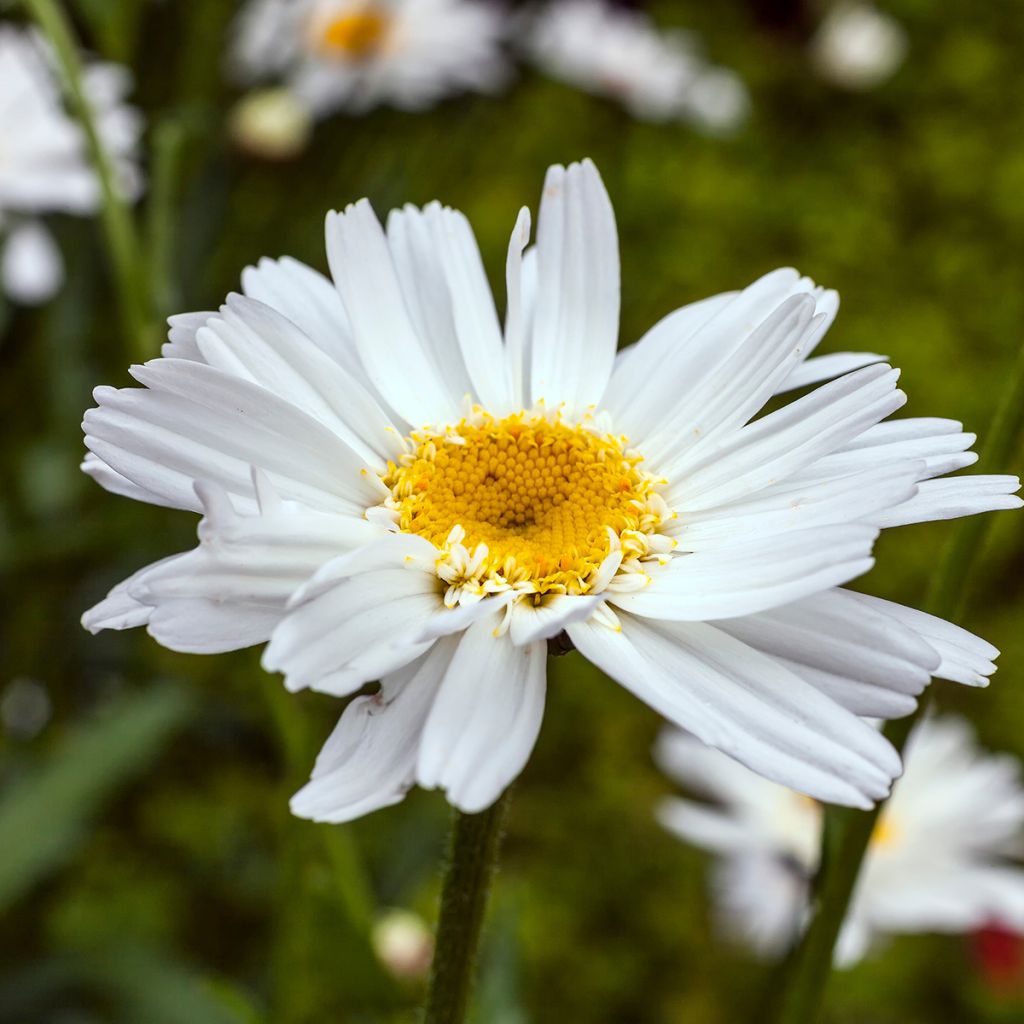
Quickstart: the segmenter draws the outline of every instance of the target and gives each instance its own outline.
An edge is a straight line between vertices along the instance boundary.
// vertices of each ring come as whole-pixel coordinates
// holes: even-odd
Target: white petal
[[[212,311],[200,311],[173,315],[168,318],[168,342],[161,347],[161,356],[170,359],[191,359],[197,361],[205,361],[196,342],[196,332],[212,317],[217,314]]]
[[[406,302],[421,337],[431,343],[437,365],[443,367],[450,386],[469,393],[487,409],[500,414],[511,410],[511,398],[500,326],[475,237],[465,215],[433,202],[421,211],[410,205],[388,215],[387,234]],[[468,381],[468,390],[456,381]]]
[[[921,462],[883,462],[880,466],[844,476],[810,482],[798,476],[766,488],[750,498],[700,512],[687,510],[676,519],[665,524],[664,532],[678,540],[681,550],[698,551],[749,538],[847,522],[870,521],[871,517],[905,501],[916,492]]]
[[[520,408],[525,407],[530,387],[530,343],[532,331],[533,302],[526,293],[528,285],[524,278],[526,274],[526,262],[523,255],[530,238],[531,218],[529,209],[523,206],[519,213],[509,241],[506,262],[506,278],[507,300],[505,331],[506,356],[513,404]],[[534,269],[536,260],[531,260]]]
[[[518,648],[507,635],[495,636],[498,618],[479,621],[466,631],[447,670],[424,730],[417,767],[417,779],[423,787],[445,789],[449,802],[466,813],[476,813],[491,805],[521,772],[531,752],[539,731],[544,707],[546,645],[541,642]]]
[[[621,354],[621,378],[618,364],[604,404],[627,435],[635,440],[653,436],[664,419],[684,406],[690,409],[696,396],[717,389],[751,359],[750,336],[791,297],[806,294],[814,304],[813,283],[788,267],[764,276],[740,293],[728,293],[684,308],[661,321],[637,344]],[[746,351],[741,359],[736,359],[739,348]],[[789,373],[783,368],[777,384]],[[708,384],[714,376],[717,384]]]
[[[806,359],[795,368],[778,388],[777,393],[793,390],[833,379],[877,362],[888,362],[888,357],[872,353],[850,353],[840,352]]]
[[[901,771],[898,755],[875,729],[825,697],[775,661],[705,623],[652,623],[624,616],[622,632],[589,623],[571,625],[567,631],[581,653],[667,718],[766,778],[825,801],[863,807],[887,794],[891,780]]]
[[[677,798],[662,800],[656,807],[656,818],[664,828],[683,840],[710,852],[722,854],[750,853],[752,836],[745,825],[729,814],[708,806]]]
[[[920,484],[916,495],[900,505],[873,518],[873,523],[883,528],[962,517],[989,511],[1016,509],[1024,504],[1016,493],[1020,487],[1020,480],[1014,476],[995,476],[975,475],[970,476],[925,480]]]
[[[747,615],[785,604],[846,582],[866,572],[874,562],[869,555],[878,531],[860,524],[838,525],[758,538],[678,556],[662,569],[651,569],[651,582],[644,590],[613,595],[609,602],[630,612],[652,618],[695,621]]]
[[[276,260],[263,257],[256,266],[245,267],[241,279],[242,289],[245,295],[272,308],[292,322],[324,352],[340,365],[349,375],[365,385],[368,381],[352,336],[352,328],[342,300],[332,282],[314,269],[295,259],[286,257]]]
[[[349,704],[318,757],[311,780],[291,800],[291,811],[298,816],[333,823],[345,822],[400,801],[414,782],[416,761],[423,727],[443,676],[451,660],[457,642],[450,639],[436,644],[428,653],[382,681],[380,693],[356,698]]]
[[[900,622],[919,636],[941,656],[941,663],[932,672],[939,678],[974,686],[987,686],[989,677],[996,669],[994,662],[999,653],[995,647],[958,626],[922,611],[866,595],[845,591],[855,601],[869,609],[874,609]]]
[[[581,409],[600,401],[612,372],[619,329],[620,280],[618,242],[613,210],[600,176],[590,160],[564,167],[552,166],[546,176],[538,221],[538,291],[531,352],[531,398],[555,408],[562,401]]]
[[[603,600],[603,596],[574,596],[557,594],[545,598],[541,604],[535,606],[528,597],[513,606],[509,634],[512,641],[517,647],[558,636],[570,623],[586,620]]]
[[[100,408],[85,413],[86,445],[107,465],[139,487],[160,496],[162,502],[173,507],[200,510],[192,485],[196,479],[216,481],[253,508],[254,498],[250,468],[254,466],[264,471],[284,497],[298,500],[315,508],[358,515],[381,500],[384,485],[340,438],[310,416],[265,389],[204,364],[186,360],[155,360],[132,371],[146,389],[97,388],[94,395]]]
[[[268,671],[283,671],[288,689],[311,688],[340,695],[354,692],[367,682],[400,668],[427,650],[433,641],[419,641],[428,619],[443,604],[434,572],[425,570],[409,553],[411,540],[423,542],[421,538],[408,535],[390,535],[325,565],[306,586],[298,590],[264,653],[263,664]]]
[[[912,711],[916,703],[912,698],[921,693],[938,667],[941,659],[932,646],[892,616],[848,591],[835,589],[756,615],[726,620],[717,624],[721,629],[766,654],[784,661],[795,673],[857,715],[881,715]]]
[[[109,492],[159,506],[163,506],[168,504],[163,496],[139,486],[115,471],[93,453],[88,451],[80,466],[81,470],[92,478]],[[170,507],[179,507],[172,503]]]
[[[368,390],[323,352],[293,322],[265,304],[239,295],[230,296],[226,305],[197,332],[197,346],[207,364],[264,387],[320,421],[345,441],[365,463],[382,472],[389,459],[396,459],[403,452],[398,430]]]
[[[717,507],[744,498],[790,476],[854,438],[904,404],[906,396],[895,388],[898,372],[877,364],[832,382],[737,431],[720,445],[707,444],[691,450],[690,459],[677,460],[663,471],[672,479],[680,479],[668,499],[671,505],[688,512]]]
[[[770,398],[776,384],[802,356],[805,344],[815,331],[814,300],[809,294],[798,294],[788,299],[751,332],[733,352],[681,394],[678,381],[670,403],[664,388],[669,379],[667,375],[660,381],[661,393],[648,395],[649,409],[658,411],[652,433],[645,435],[628,432],[630,437],[644,437],[643,448],[645,458],[674,474],[704,445],[716,443],[723,436],[745,424]],[[721,314],[704,329],[709,330],[725,315]]]
[[[58,291],[64,280],[64,266],[61,254],[52,235],[40,221],[29,220],[12,229],[4,242],[0,270],[4,291],[16,302],[26,305],[39,305],[49,300]]]
[[[385,235],[368,201],[362,200],[341,213],[328,213],[326,228],[328,258],[333,277],[351,321],[355,343],[369,379],[391,407],[414,426],[457,422],[461,396],[452,390],[444,376],[445,368],[436,366],[411,324]]]

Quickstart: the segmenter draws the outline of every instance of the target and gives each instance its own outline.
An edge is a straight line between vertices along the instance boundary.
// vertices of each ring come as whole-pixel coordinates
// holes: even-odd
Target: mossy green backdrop
[[[501,304],[505,247],[519,205],[536,206],[545,166],[591,155],[603,173],[617,211],[623,262],[623,345],[673,308],[788,264],[841,291],[842,311],[822,348],[884,351],[903,370],[908,414],[955,417],[982,434],[1024,333],[1024,8],[1014,0],[978,4],[899,0],[882,4],[910,33],[909,57],[893,81],[865,95],[842,93],[811,74],[804,44],[817,9],[808,2],[661,3],[653,11],[660,23],[699,30],[712,59],[738,69],[752,93],[753,117],[733,138],[710,138],[681,125],[636,124],[615,107],[524,70],[504,97],[448,101],[429,113],[335,117],[319,125],[308,152],[289,163],[244,158],[225,141],[224,120],[237,95],[223,82],[222,61],[234,5],[224,0],[79,0],[70,7],[90,49],[132,66],[153,142],[182,137],[178,158],[154,168],[162,195],[141,210],[166,312],[215,307],[259,256],[292,254],[324,270],[323,213],[366,194],[379,210],[438,198],[470,215]],[[0,1022],[180,1024],[410,1021],[419,988],[392,980],[373,956],[366,934],[380,908],[411,907],[432,921],[448,811],[440,794],[414,792],[405,803],[347,827],[319,826],[291,818],[286,806],[343,706],[325,695],[289,695],[259,668],[257,651],[210,658],[170,654],[140,632],[89,636],[78,626],[80,612],[136,567],[193,544],[195,519],[108,495],[79,473],[81,416],[94,384],[128,385],[129,348],[119,327],[96,223],[53,218],[70,269],[66,288],[48,309],[3,309],[0,351],[0,601],[0,696],[15,679],[40,681],[53,701],[53,717],[35,738],[0,738]],[[552,662],[548,709],[536,753],[516,786],[483,958],[477,1024],[722,1024],[757,1020],[772,972],[717,940],[707,904],[705,857],[666,836],[652,820],[652,804],[671,789],[650,762],[659,718],[574,654]],[[834,982],[826,1020],[835,1024],[1009,1023],[1024,1015],[1024,982],[998,993],[985,984],[969,937],[902,938]],[[1002,513],[988,543],[965,624],[1003,649],[1001,668],[988,692],[935,685],[937,704],[969,715],[986,745],[1024,755],[1024,636],[1020,517]],[[878,544],[878,567],[857,586],[908,603],[921,603],[951,523],[891,530]]]

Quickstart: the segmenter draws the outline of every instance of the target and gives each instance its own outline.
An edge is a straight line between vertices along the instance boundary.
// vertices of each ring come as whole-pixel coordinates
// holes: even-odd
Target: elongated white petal
[[[217,314],[213,311],[200,311],[173,315],[168,318],[168,340],[161,348],[161,356],[170,359],[192,359],[198,361],[204,360],[196,342],[196,333],[212,317]]]
[[[446,672],[424,730],[416,770],[419,783],[427,788],[443,788],[450,803],[467,813],[476,813],[491,805],[522,770],[532,750],[540,727],[544,707],[546,645],[542,642],[517,648],[507,635],[495,635],[497,618],[478,622],[465,632]]]
[[[919,634],[874,604],[863,602],[852,592],[836,589],[755,615],[718,622],[718,627],[758,650],[783,661],[797,675],[857,715],[894,717],[912,711],[920,694],[940,665],[940,655]]]
[[[374,397],[288,319],[263,303],[233,294],[225,306],[196,333],[197,345],[207,364],[266,388],[318,420],[343,439],[367,465],[381,473],[389,459],[397,459],[402,450],[399,432]]]
[[[710,852],[725,854],[753,852],[749,831],[731,816],[708,806],[684,799],[674,798],[661,801],[656,808],[656,818],[662,826],[680,838]]]
[[[537,231],[538,289],[531,354],[531,386],[533,402],[543,401],[552,409],[563,401],[580,409],[599,402],[606,388],[614,363],[619,327],[620,277],[617,231],[612,208],[599,174],[590,160],[580,163],[550,168],[545,180]]]
[[[1024,503],[1016,493],[1020,487],[1019,477],[1011,476],[997,476],[974,475],[970,476],[926,480],[921,483],[915,496],[898,506],[872,519],[878,527],[887,528],[916,523],[957,518],[1001,509],[1006,510],[1020,508]]]
[[[328,213],[326,228],[328,259],[333,277],[350,318],[355,344],[370,381],[391,407],[414,426],[454,422],[458,419],[461,396],[452,391],[411,324],[385,234],[368,201],[363,200],[340,213]]]
[[[769,657],[709,625],[652,623],[623,615],[622,632],[589,623],[569,625],[568,633],[581,653],[671,721],[765,777],[826,801],[864,807],[887,794],[891,780],[901,771],[897,754],[877,731],[821,694]]]
[[[886,616],[899,622],[919,636],[936,651],[942,661],[931,673],[937,677],[971,686],[986,686],[996,667],[994,663],[999,653],[994,646],[964,629],[930,614],[892,602],[862,594],[844,591],[849,599],[870,610],[876,610]]]
[[[666,472],[677,478],[693,450],[708,444],[715,444],[724,436],[746,423],[770,398],[775,386],[802,357],[804,346],[815,330],[813,297],[806,293],[792,296],[761,322],[726,359],[721,361],[682,397],[678,397],[672,407],[664,408],[652,433],[645,436],[644,454],[653,464],[664,465]],[[706,329],[722,318],[721,313]]]
[[[724,544],[750,538],[849,522],[870,521],[871,517],[905,501],[916,492],[922,464],[918,462],[894,462],[851,474],[819,481],[806,481],[797,477],[766,488],[749,498],[702,511],[688,511],[664,526],[664,532],[678,540],[681,549],[691,551],[720,547]]]
[[[455,649],[456,641],[448,638],[404,668],[382,680],[379,694],[355,698],[347,707],[317,759],[311,780],[291,800],[291,811],[298,816],[335,824],[348,821],[400,801],[414,782],[416,764],[422,731],[432,704]]]
[[[872,353],[850,353],[840,352],[806,359],[794,368],[778,388],[777,394],[828,381],[869,365],[880,362],[888,362],[888,357]]]
[[[695,621],[748,615],[782,605],[846,582],[866,572],[874,564],[869,554],[878,531],[858,523],[797,531],[788,534],[768,536],[703,550],[676,558],[664,568],[651,570],[651,582],[645,589],[628,593],[617,593],[608,600],[625,611],[651,618]]]
[[[467,393],[495,414],[511,412],[512,404],[500,325],[474,234],[465,216],[434,201],[421,211],[410,205],[388,216],[387,233],[407,305],[422,336],[431,344],[437,365],[443,368],[445,377],[468,383]]]
[[[506,280],[507,302],[505,325],[505,349],[513,406],[523,408],[530,390],[530,353],[532,329],[532,302],[526,293],[524,250],[529,243],[531,228],[531,216],[528,207],[522,207],[519,213],[509,241],[506,262]]]
[[[907,398],[895,388],[898,373],[882,365],[864,368],[823,386],[803,398],[746,426],[720,445],[701,446],[684,467],[678,463],[670,470],[681,481],[670,491],[670,503],[687,512],[717,507],[758,492],[777,481],[783,480],[839,447],[899,408]]]
[[[218,482],[250,509],[255,505],[250,468],[254,466],[264,471],[281,494],[315,508],[360,515],[386,493],[379,480],[338,436],[309,415],[264,388],[207,365],[188,360],[159,359],[132,370],[144,389],[97,388],[94,395],[100,408],[87,411],[83,425],[87,446],[116,472],[173,507],[201,510],[192,485],[195,480]]]
[[[341,696],[412,661],[430,647],[433,640],[419,640],[429,619],[441,606],[437,577],[409,553],[428,543],[413,535],[390,535],[362,547],[323,566],[307,585],[297,590],[284,617],[274,631],[263,658],[265,669],[284,673],[286,686],[293,691],[307,687]]]
[[[289,257],[277,259],[263,258],[254,266],[245,267],[241,277],[242,289],[245,295],[272,308],[292,322],[321,350],[346,371],[347,375],[365,385],[369,382],[356,348],[348,315],[337,289],[329,279],[304,263]]]

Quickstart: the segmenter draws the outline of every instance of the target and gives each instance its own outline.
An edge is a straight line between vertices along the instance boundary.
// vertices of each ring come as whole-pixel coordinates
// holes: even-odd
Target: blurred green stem
[[[868,812],[834,807],[826,810],[828,849],[823,851],[814,899],[817,909],[803,938],[784,965],[780,993],[767,1019],[774,1024],[811,1024],[819,1018],[832,965],[833,953],[877,819],[884,806],[884,801]],[[960,619],[968,602],[970,578],[992,520],[989,516],[972,516],[960,522],[934,574],[926,604],[927,611],[943,618]],[[1021,346],[990,427],[981,466],[991,472],[1012,461],[1024,421],[1024,350]],[[888,723],[883,733],[901,754],[912,730],[926,711],[927,703],[923,698],[912,715]]]
[[[508,789],[494,805],[481,813],[472,815],[457,812],[453,826],[442,894],[434,955],[423,1024],[461,1024],[466,1013],[489,890],[495,870],[509,794]]]
[[[62,5],[55,0],[23,0],[26,8],[50,43],[64,77],[72,108],[84,131],[99,181],[102,195],[101,219],[111,262],[121,316],[128,341],[130,357],[149,358],[155,345],[154,326],[151,320],[149,295],[139,241],[129,206],[118,185],[115,167],[100,135],[91,105],[84,89],[81,60],[69,21]]]

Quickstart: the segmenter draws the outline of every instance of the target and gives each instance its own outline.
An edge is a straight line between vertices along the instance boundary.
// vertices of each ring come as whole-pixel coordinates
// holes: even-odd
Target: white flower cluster
[[[878,820],[835,954],[837,966],[851,966],[885,935],[922,932],[965,932],[992,923],[1024,933],[1024,791],[1016,758],[979,751],[967,722],[955,717],[925,719],[913,732],[904,755],[904,772]],[[664,733],[655,752],[666,773],[712,804],[677,798],[664,800],[658,816],[668,830],[718,856],[713,876],[713,895],[722,932],[761,953],[779,955],[798,937],[805,922],[812,879],[818,867],[823,818],[821,805],[805,796],[761,778],[676,729]]]
[[[33,32],[10,25],[0,25],[0,236],[3,240],[0,274],[5,292],[15,301],[25,304],[41,303],[53,295],[63,280],[63,262],[55,242],[39,217],[45,213],[94,214],[101,202],[100,185],[88,154],[84,132],[64,107],[61,81],[47,44]],[[121,189],[133,198],[142,186],[136,159],[136,149],[142,125],[137,111],[123,103],[131,81],[125,68],[95,61],[85,67],[83,87],[93,110],[100,134],[115,164]]]
[[[660,31],[646,16],[602,0],[554,0],[520,17],[482,0],[251,0],[240,14],[231,62],[234,75],[243,82],[282,81],[318,117],[340,109],[358,113],[383,103],[403,109],[422,109],[455,92],[493,92],[505,86],[512,73],[506,49],[517,49],[546,73],[585,91],[615,99],[637,118],[662,121],[683,120],[714,133],[733,129],[743,120],[749,105],[745,88],[735,72],[708,64],[691,35]]]

